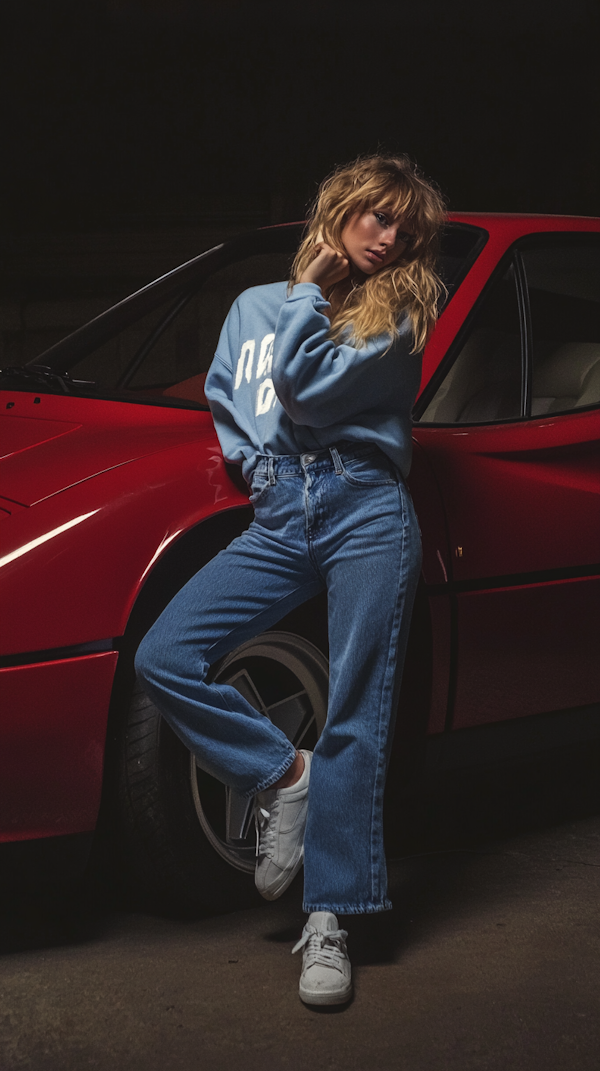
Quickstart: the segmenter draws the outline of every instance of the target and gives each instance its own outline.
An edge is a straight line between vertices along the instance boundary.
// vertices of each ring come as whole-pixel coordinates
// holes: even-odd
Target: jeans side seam
[[[385,721],[387,730],[386,747],[383,747],[382,734],[383,715],[386,696],[394,691],[393,684],[398,662],[398,645],[402,613],[400,607],[403,578],[402,564],[405,558],[407,527],[406,509],[402,494],[398,488],[402,515],[401,530],[402,534],[397,585],[394,612],[388,647],[387,661],[380,698],[378,721],[378,758],[374,781],[372,799],[370,840],[371,852],[371,891],[374,902],[380,898],[381,890],[374,887],[376,874],[378,883],[382,860],[378,860],[379,865],[374,865],[373,848],[375,841],[375,826],[377,819],[381,825],[381,813],[383,804],[379,791],[380,787],[382,796],[385,780],[387,745],[389,740],[390,724],[395,712],[391,710],[389,716]],[[378,851],[381,852],[381,830],[377,830]],[[390,674],[390,666],[393,661],[393,669]]]

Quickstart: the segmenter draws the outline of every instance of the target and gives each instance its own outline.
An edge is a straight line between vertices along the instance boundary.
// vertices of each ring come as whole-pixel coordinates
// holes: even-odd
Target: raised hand
[[[304,270],[298,281],[316,283],[324,291],[349,275],[350,267],[348,257],[334,249],[324,241],[321,233],[318,233],[315,248],[316,256],[309,266]]]

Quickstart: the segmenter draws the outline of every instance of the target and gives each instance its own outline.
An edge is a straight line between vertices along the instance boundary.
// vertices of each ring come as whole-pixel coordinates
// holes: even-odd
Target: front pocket
[[[389,485],[397,485],[398,481],[397,474],[392,462],[383,454],[377,452],[342,462],[343,466],[342,474],[349,483],[355,486],[371,487]]]

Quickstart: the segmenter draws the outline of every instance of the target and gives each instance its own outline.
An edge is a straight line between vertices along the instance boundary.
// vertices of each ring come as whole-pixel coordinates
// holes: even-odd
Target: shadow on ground
[[[405,920],[428,912],[443,883],[442,898],[449,908],[452,886],[479,856],[502,853],[503,843],[569,822],[600,814],[600,746],[590,746],[584,751],[576,749],[490,769],[453,772],[437,779],[434,791],[403,793],[401,785],[388,786],[386,804],[386,840],[394,913],[341,919],[341,925],[352,925],[354,960],[358,963],[392,962],[408,939]],[[102,937],[106,918],[113,913],[147,911],[147,903],[127,876],[112,830],[102,828],[92,847],[87,869],[82,879],[56,880],[42,868],[39,874],[8,875],[6,859],[0,850],[4,887],[0,892],[0,954],[81,943]],[[272,943],[287,943],[298,938],[297,922],[267,936]],[[293,884],[297,900],[301,900],[301,878]],[[199,919],[214,916],[214,912],[198,912],[194,917]]]

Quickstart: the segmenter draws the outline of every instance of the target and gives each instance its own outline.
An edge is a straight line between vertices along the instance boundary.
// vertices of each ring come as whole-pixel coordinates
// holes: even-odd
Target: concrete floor
[[[265,1069],[377,1071],[597,1071],[600,1066],[600,851],[600,817],[589,815],[477,845],[470,850],[438,850],[398,860],[389,866],[394,912],[376,918],[370,936],[360,924],[351,927],[349,941],[354,967],[356,998],[346,1009],[311,1009],[301,1005],[296,992],[301,957],[289,955],[303,923],[299,880],[279,902],[219,917],[176,921],[120,908],[84,905],[63,915],[31,902],[6,909],[0,920],[0,941],[4,951],[0,963],[0,1066],[2,1070],[63,1071],[220,1071]]]

